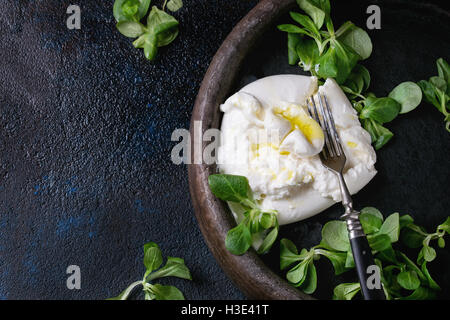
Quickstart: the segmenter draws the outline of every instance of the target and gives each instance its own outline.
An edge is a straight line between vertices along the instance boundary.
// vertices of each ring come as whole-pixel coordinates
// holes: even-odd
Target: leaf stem
[[[120,300],[126,300],[134,288],[139,285],[143,285],[144,287],[144,283],[141,279],[141,281],[137,281],[132,283],[123,293],[120,298]]]

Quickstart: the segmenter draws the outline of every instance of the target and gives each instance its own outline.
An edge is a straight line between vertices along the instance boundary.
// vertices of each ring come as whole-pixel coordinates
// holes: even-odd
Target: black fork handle
[[[364,236],[360,236],[350,239],[350,242],[354,260],[358,276],[360,282],[361,290],[365,300],[385,300],[386,298],[383,290],[381,286],[381,278],[374,282],[378,282],[379,286],[378,288],[372,286],[372,281],[368,281],[371,276],[381,276],[380,272],[381,272],[375,264],[373,256],[367,239],[365,235]],[[373,288],[369,288],[370,285]],[[369,286],[369,282],[371,283]]]

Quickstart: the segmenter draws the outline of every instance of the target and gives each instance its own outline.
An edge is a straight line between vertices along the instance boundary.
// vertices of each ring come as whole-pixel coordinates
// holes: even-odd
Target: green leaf
[[[436,62],[438,71],[438,76],[444,78],[448,83],[450,80],[450,66],[447,62],[447,61],[442,58],[438,58]]]
[[[307,275],[301,286],[299,287],[303,292],[307,294],[311,294],[314,293],[317,287],[317,274],[316,269],[312,260],[311,261],[308,265],[308,268]]]
[[[260,209],[252,209],[252,210],[245,212],[244,215],[247,216],[248,214],[248,219],[247,226],[249,229],[251,234],[259,233],[259,232],[263,230],[263,228],[260,223],[260,219],[258,218],[261,214],[262,213],[258,210]]]
[[[350,21],[346,21],[341,25],[335,33],[334,35],[337,37],[339,37],[349,30],[349,29],[353,27],[355,25]]]
[[[421,89],[425,98],[425,100],[433,105],[442,113],[445,111],[442,106],[437,97],[436,92],[433,85],[428,81],[424,80],[422,80],[417,83]]]
[[[143,290],[144,292],[144,299],[147,300],[153,300],[155,299],[155,295],[151,291],[150,289],[145,289]]]
[[[436,253],[435,249],[425,244],[421,250],[421,254],[423,257],[425,261],[429,262],[433,261],[436,257]]]
[[[358,54],[361,60],[365,60],[365,59],[369,58],[372,52],[372,43],[370,38],[366,31],[354,25],[353,25],[347,29],[347,31],[337,38],[351,48]]]
[[[447,217],[447,218],[444,223],[440,224],[437,228],[438,231],[440,232],[444,231],[448,233],[450,233],[450,217]]]
[[[258,249],[257,252],[259,254],[263,254],[269,251],[276,239],[278,235],[278,223],[265,237],[262,243]]]
[[[357,64],[352,70],[345,83],[345,86],[350,89],[351,89],[352,93],[360,94],[364,91],[367,90],[370,84],[370,76],[369,72],[364,66]]]
[[[438,58],[436,62],[438,71],[438,76],[446,80],[447,86],[447,95],[450,95],[450,67],[448,63],[442,58]]]
[[[296,50],[298,56],[300,60],[301,65],[304,71],[309,71],[314,72],[314,66],[318,63],[319,57],[319,50],[315,41],[311,39],[305,39],[300,41],[297,45]]]
[[[426,266],[427,262],[424,262],[421,269],[426,278],[428,282],[428,286],[432,289],[439,290],[441,290],[440,286],[433,280]]]
[[[401,288],[396,279],[397,275],[393,273],[398,269],[400,269],[400,267],[393,265],[386,266],[385,268],[381,269],[381,265],[380,265],[376,263],[382,272],[382,276],[381,278],[383,286],[383,291],[384,289],[387,298],[389,299],[389,295],[393,293],[394,291],[398,291],[402,289]],[[388,289],[390,293],[386,294],[387,289]]]
[[[438,237],[438,244],[439,248],[445,248],[445,242],[444,238],[440,237],[439,239]]]
[[[425,276],[417,265],[403,253],[399,251],[398,252],[399,255],[408,267],[410,269],[411,269],[413,272],[414,270],[421,280],[425,281],[426,279],[426,277]]]
[[[122,10],[125,16],[132,18],[138,13],[139,5],[139,1],[137,0],[131,0],[125,2],[122,7]]]
[[[367,235],[378,232],[383,222],[382,218],[379,217],[370,213],[365,212],[361,212],[360,216],[359,218],[363,228],[364,233]]]
[[[381,227],[379,232],[383,234],[385,234],[389,236],[392,243],[397,242],[399,238],[399,229],[400,231],[399,224],[399,213],[394,213],[389,216],[386,219],[383,223]]]
[[[350,74],[353,68],[356,64],[358,60],[359,56],[350,48],[337,40],[330,40],[330,46],[326,52],[320,57],[319,62],[320,66],[318,71],[318,75],[323,78],[334,78],[338,84],[344,84],[347,78]]]
[[[370,246],[372,250],[378,251],[382,251],[387,250],[391,247],[391,239],[388,234],[379,233],[377,234],[371,235],[367,237]]]
[[[360,284],[358,283],[342,283],[335,287],[333,291],[333,300],[351,300],[360,290]]]
[[[350,249],[350,245],[348,235],[347,227],[345,221],[337,221],[333,220],[328,222],[323,226],[322,231],[322,240],[328,248],[338,251],[346,252]]]
[[[159,268],[162,263],[162,256],[161,251],[159,247],[156,243],[152,242],[151,242],[144,245],[144,261],[143,261],[148,273],[149,273]]]
[[[403,82],[397,86],[389,93],[389,97],[397,101],[401,106],[400,115],[411,111],[417,107],[420,103],[422,99],[422,92],[420,87],[416,83],[412,82]]]
[[[312,35],[307,31],[295,25],[291,24],[281,24],[283,25],[278,25],[277,28],[281,31],[296,34],[304,34],[309,36],[312,37]]]
[[[154,33],[147,33],[144,38],[143,48],[146,59],[150,60],[154,60],[156,56],[157,50],[157,39]]]
[[[320,34],[318,29],[312,20],[308,16],[304,15],[294,12],[290,12],[290,16],[293,17],[291,18],[301,25],[313,35],[316,39],[320,40],[321,38]]]
[[[145,16],[148,11],[150,4],[151,0],[115,0],[113,8],[113,14],[117,22],[126,21],[133,21],[137,22]]]
[[[386,249],[382,250],[377,254],[377,258],[386,262],[388,262],[396,264],[398,263],[394,249],[390,246]]]
[[[355,264],[352,252],[350,249],[348,252],[347,250],[346,256],[345,267],[348,268],[354,268],[355,266]]]
[[[400,298],[402,300],[431,300],[435,298],[436,296],[436,294],[434,290],[426,288],[427,287],[419,287],[410,295],[406,297]]]
[[[418,84],[422,90],[425,97],[425,100],[433,105],[445,116],[444,120],[446,123],[446,130],[450,132],[450,113],[447,111],[448,107],[448,103],[450,99],[449,95],[450,93],[450,87],[445,79],[440,77],[433,77],[428,81],[423,80],[418,82]]]
[[[250,247],[252,242],[252,237],[249,229],[243,221],[239,225],[232,229],[228,231],[227,236],[225,242],[226,248],[232,253],[236,255],[241,255],[245,253]]]
[[[301,9],[309,15],[312,19],[318,30],[322,27],[325,18],[326,12],[321,8],[320,4],[322,4],[322,6],[326,6],[326,2],[324,1],[299,0],[297,0],[297,3]],[[328,12],[329,10],[329,1],[328,3]]]
[[[429,81],[432,85],[440,91],[444,93],[447,91],[447,83],[445,79],[437,76],[434,76],[430,78]]]
[[[377,209],[373,207],[366,207],[361,210],[361,214],[370,214],[380,219],[381,219],[382,222],[384,218],[381,212]]]
[[[335,252],[322,249],[315,249],[315,253],[318,254],[322,255],[328,258],[332,264],[334,268],[335,272],[335,276],[343,273],[347,271],[346,266],[346,264],[348,253],[344,252]]]
[[[149,30],[151,30],[156,34],[157,34],[162,31],[175,27],[177,27],[179,23],[178,22],[174,17],[164,11],[159,9],[155,6],[153,6],[147,19],[147,26]]]
[[[151,291],[154,295],[156,300],[184,300],[184,296],[180,290],[173,286],[166,286],[158,284],[150,284],[149,287]]]
[[[160,47],[167,45],[173,41],[177,37],[178,33],[178,28],[179,22],[172,16],[164,11],[159,9],[154,5],[147,19],[147,28],[149,32],[157,37],[157,46]]]
[[[419,232],[420,228],[415,225],[411,224],[401,230],[401,236],[400,236],[402,243],[409,247],[410,248],[418,248],[422,246],[422,243],[425,238],[426,237]]]
[[[145,40],[145,39],[147,36],[147,34],[143,34],[134,41],[133,42],[133,46],[136,48],[144,48]]]
[[[409,290],[413,290],[417,289],[420,285],[420,281],[415,271],[404,271],[399,273],[397,277],[397,281],[402,288]]]
[[[407,226],[411,225],[414,221],[414,220],[411,216],[406,214],[399,217],[399,225],[400,229],[402,229]]]
[[[259,221],[261,225],[264,229],[268,229],[277,225],[277,217],[275,213],[262,212],[259,217]]]
[[[308,270],[308,266],[311,261],[311,259],[305,259],[296,266],[287,272],[286,276],[287,280],[296,286],[301,286],[301,284],[305,281],[307,274]]]
[[[360,113],[360,117],[363,119],[369,119],[374,120],[380,124],[386,123],[391,121],[396,118],[400,111],[401,105],[395,100],[391,98],[387,97],[379,98],[366,99],[366,105]]]
[[[280,269],[282,270],[286,268],[292,264],[305,258],[306,256],[306,250],[302,251],[303,255],[299,255],[296,247],[294,243],[288,239],[284,238],[280,240]]]
[[[336,50],[335,48],[329,48],[326,52],[326,53],[321,56],[319,60],[319,65],[318,75],[323,78],[336,78],[338,74],[339,71],[337,55]]]
[[[378,150],[384,146],[388,141],[390,141],[393,136],[393,133],[389,130],[376,122],[370,119],[363,119],[363,124],[364,128],[368,131],[371,136],[372,141],[375,145],[375,149]]]
[[[121,21],[116,24],[116,26],[119,32],[123,35],[127,37],[134,38],[141,36],[145,31],[145,27],[140,23],[139,22]]]
[[[179,32],[178,28],[172,28],[159,32],[157,35],[157,45],[158,47],[162,47],[167,45],[174,41],[176,37],[177,37]]]
[[[296,50],[298,44],[301,40],[301,36],[298,34],[292,33],[288,33],[288,61],[290,65],[294,65],[298,63],[299,59],[299,57]]]
[[[153,280],[159,278],[172,276],[188,280],[192,280],[190,272],[183,259],[174,257],[168,257],[165,265],[160,269],[150,274],[148,278],[149,280]]]
[[[182,8],[183,7],[183,3],[182,0],[169,0],[167,3],[167,9],[168,9],[172,12],[174,12]]]
[[[230,201],[240,203],[242,203],[250,197],[251,191],[247,178],[243,176],[230,175],[226,174],[213,174],[208,177],[209,186],[213,194],[217,197],[225,201]]]

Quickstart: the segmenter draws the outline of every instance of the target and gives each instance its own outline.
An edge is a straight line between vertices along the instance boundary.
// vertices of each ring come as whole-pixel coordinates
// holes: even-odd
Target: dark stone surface
[[[0,298],[55,299],[103,299],[120,293],[128,284],[141,278],[144,272],[142,261],[142,245],[148,241],[157,241],[166,255],[183,257],[192,271],[194,281],[177,280],[176,284],[189,299],[213,299],[244,298],[220,269],[204,243],[191,207],[185,166],[176,166],[170,161],[171,133],[175,128],[188,128],[191,110],[200,83],[212,57],[233,26],[255,5],[256,1],[229,0],[223,1],[202,0],[186,1],[185,7],[174,15],[180,20],[180,35],[173,44],[162,49],[155,64],[144,59],[142,51],[133,48],[130,40],[117,33],[112,12],[113,1],[10,1],[2,1],[0,13],[0,186]],[[82,9],[82,30],[66,29],[66,8],[75,2]],[[82,290],[66,289],[66,267],[71,264],[80,265],[82,274]]]
[[[181,24],[179,37],[172,45],[161,49],[156,63],[146,62],[141,51],[133,48],[130,41],[115,30],[112,14],[112,1],[6,1],[2,2],[0,13],[0,278],[0,298],[21,299],[101,299],[115,295],[143,275],[142,246],[147,240],[159,243],[165,255],[184,257],[193,274],[194,282],[167,279],[161,282],[176,284],[189,299],[213,299],[244,298],[221,271],[204,243],[191,208],[185,166],[174,166],[170,161],[171,133],[176,128],[187,128],[194,99],[209,62],[232,27],[258,2],[246,0],[205,0],[185,1],[185,7],[175,14]],[[444,130],[441,115],[424,103],[418,110],[398,119],[390,127],[396,135],[394,140],[379,153],[378,176],[356,200],[357,205],[375,205],[386,213],[396,210],[413,215],[418,222],[430,227],[440,223],[450,204],[445,189],[450,177],[448,166],[449,135]],[[372,73],[375,93],[385,94],[397,83],[404,80],[419,80],[435,74],[434,60],[440,55],[449,58],[448,31],[448,22],[436,20],[434,12],[407,10],[406,1],[383,12],[383,30],[371,32],[376,50],[366,65]],[[319,217],[284,228],[283,234],[306,245],[316,242],[321,223],[341,212],[337,206]],[[257,77],[282,71],[274,61],[277,55],[284,58],[284,40],[278,36],[269,35],[260,57],[272,58],[257,71],[248,70],[248,74]],[[67,6],[74,3],[80,5],[82,12],[82,30],[67,30],[65,23]],[[80,265],[82,273],[82,290],[66,289],[66,267],[71,264]],[[343,6],[336,13],[342,21],[344,17],[363,25],[365,8],[361,5],[351,10]],[[277,271],[276,250],[264,260]],[[437,281],[450,287],[448,273],[441,272]],[[448,250],[441,253],[448,267]]]

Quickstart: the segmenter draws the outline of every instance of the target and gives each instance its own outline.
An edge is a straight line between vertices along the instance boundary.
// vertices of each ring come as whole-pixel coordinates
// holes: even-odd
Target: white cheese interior
[[[218,152],[218,169],[223,173],[247,176],[255,198],[260,200],[260,204],[263,209],[274,209],[279,211],[278,220],[280,224],[286,224],[305,219],[321,212],[341,199],[337,178],[333,173],[324,168],[318,155],[323,146],[323,138],[311,122],[306,110],[306,99],[319,91],[327,97],[347,158],[344,174],[349,190],[353,194],[362,189],[376,174],[375,167],[376,155],[371,143],[370,135],[361,126],[356,113],[345,95],[333,79],[329,79],[318,89],[317,78],[297,75],[277,75],[260,79],[246,86],[228,99],[220,108],[224,113],[221,128],[221,145]],[[307,125],[296,128],[285,112],[289,112],[303,119]],[[236,214],[238,210],[234,205],[233,210]]]

